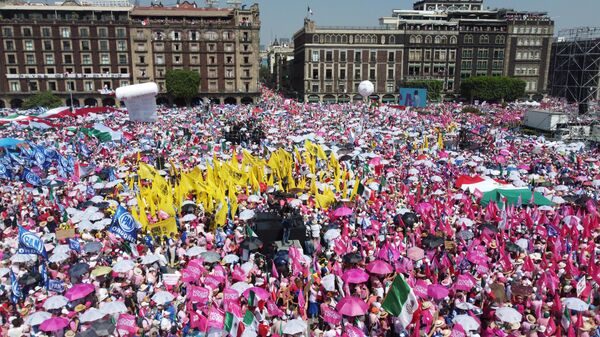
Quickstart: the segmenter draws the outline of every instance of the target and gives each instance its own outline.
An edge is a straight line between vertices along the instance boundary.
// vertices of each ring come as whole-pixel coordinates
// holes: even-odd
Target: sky
[[[312,18],[317,25],[330,26],[377,26],[379,17],[391,15],[392,9],[412,9],[412,0],[315,0],[243,0],[243,4],[249,5],[256,2],[260,5],[261,29],[261,45],[267,45],[276,38],[291,38],[303,25],[303,20],[307,13],[308,5],[313,10]],[[491,8],[512,8],[520,10],[545,11],[555,20],[556,30],[584,26],[600,26],[600,0],[484,0],[484,6]],[[219,0],[222,7],[226,6],[226,0]]]

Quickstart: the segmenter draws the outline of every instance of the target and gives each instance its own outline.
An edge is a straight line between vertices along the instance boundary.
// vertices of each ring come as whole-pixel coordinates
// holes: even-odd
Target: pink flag
[[[197,276],[192,273],[191,271],[186,268],[181,270],[182,277],[182,281],[187,283],[191,283],[196,281],[197,280]]]
[[[476,280],[471,275],[467,274],[462,274],[457,277],[456,282],[454,285],[455,289],[463,291],[469,291],[474,288],[476,284]]]
[[[279,278],[279,275],[275,266],[274,262],[272,262],[272,272],[271,270],[272,277],[277,278]]]
[[[338,313],[338,312],[331,308],[327,305],[324,305],[321,307],[322,311],[321,316],[325,322],[327,322],[336,325],[340,323],[342,319],[342,315]]]
[[[365,337],[365,336],[364,332],[360,329],[351,325],[346,325],[345,327],[346,331],[345,335],[348,337]]]
[[[302,290],[302,288],[298,294],[298,304],[299,308],[301,308],[302,312],[305,308],[306,303],[305,300],[304,295]]]
[[[214,327],[218,329],[222,329],[224,324],[224,319],[225,315],[224,312],[215,307],[211,307],[208,313],[207,322],[207,327]]]
[[[220,265],[218,264],[214,266],[212,274],[213,276],[217,276],[219,278],[224,278],[226,277],[226,273],[224,268]]]
[[[239,294],[236,290],[229,288],[225,288],[223,291],[223,302],[228,303],[232,302],[236,302],[236,304],[239,300]]]
[[[121,330],[125,330],[132,334],[136,333],[137,329],[136,319],[134,315],[125,314],[121,313],[123,314],[120,314],[116,325],[117,329]]]
[[[275,317],[279,317],[283,316],[284,312],[278,307],[277,306],[273,301],[269,299],[266,304],[267,310],[269,315]]]
[[[205,277],[204,282],[205,285],[213,289],[214,289],[218,288],[221,282],[219,281],[218,277],[212,276],[213,275],[209,275]]]
[[[451,334],[451,337],[465,337],[466,335],[466,333],[462,325],[458,324],[454,324]]]
[[[191,286],[189,292],[189,298],[192,302],[196,302],[200,303],[204,305],[204,304],[208,303],[209,298],[210,290],[206,288],[197,286]]]
[[[190,324],[191,328],[197,328],[201,331],[206,331],[207,327],[207,319],[203,315],[196,312],[191,312],[190,315]]]
[[[245,281],[246,279],[246,274],[244,270],[239,266],[235,265],[234,270],[232,272],[232,279],[236,281]]]

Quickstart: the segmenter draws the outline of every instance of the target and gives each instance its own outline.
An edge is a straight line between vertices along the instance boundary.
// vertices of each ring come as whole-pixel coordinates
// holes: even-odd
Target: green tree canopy
[[[176,98],[185,99],[187,103],[192,99],[197,96],[200,82],[200,77],[198,72],[186,69],[174,69],[166,71],[166,87],[168,94]]]
[[[61,99],[50,92],[46,91],[42,91],[44,92],[39,92],[27,99],[23,104],[23,108],[28,109],[33,109],[41,107],[49,109],[55,108],[64,105]]]
[[[526,83],[522,80],[508,77],[501,77],[497,76],[493,77],[485,76],[464,79],[461,84],[461,94],[467,99],[472,100],[476,99],[488,101],[513,101],[524,96],[525,94]]]

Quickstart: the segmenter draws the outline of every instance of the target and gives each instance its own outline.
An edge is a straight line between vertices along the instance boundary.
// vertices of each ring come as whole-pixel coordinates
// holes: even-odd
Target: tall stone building
[[[251,103],[259,96],[259,67],[258,62],[260,22],[258,5],[239,8],[200,8],[188,1],[169,7],[157,4],[145,7],[135,7],[123,0],[108,0],[89,2],[75,2],[70,0],[58,5],[1,3],[0,11],[0,107],[19,107],[27,97],[38,91],[51,91],[63,99],[67,105],[82,106],[113,105],[117,103],[111,93],[116,87],[156,80],[161,90],[157,99],[159,103],[168,104],[177,103],[166,94],[165,75],[168,69],[190,69],[199,72],[201,81],[195,101],[208,100],[219,103]]]
[[[544,13],[531,13],[503,10],[483,10],[483,0],[420,0],[414,4],[413,9],[393,11],[391,16],[380,18],[380,25],[376,27],[322,27],[307,19],[303,28],[294,35],[295,53],[292,85],[307,101],[345,101],[350,97],[354,100],[359,100],[355,86],[362,80],[373,80],[376,90],[371,99],[387,102],[396,101],[399,86],[405,80],[437,80],[442,82],[445,97],[455,97],[459,94],[461,80],[473,76],[509,76],[521,78],[527,83],[526,92],[529,97],[547,93],[551,41],[553,33],[553,21]],[[331,80],[318,71],[329,69],[353,69],[353,82],[336,77],[339,73],[333,72]],[[324,60],[316,55],[354,54],[360,52],[362,58],[359,65],[354,59],[350,63],[343,59]],[[367,54],[374,57],[363,58]]]

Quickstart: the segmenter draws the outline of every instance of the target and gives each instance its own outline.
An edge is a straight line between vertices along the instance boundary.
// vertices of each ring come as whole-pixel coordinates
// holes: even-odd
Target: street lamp
[[[368,97],[374,92],[374,85],[371,81],[365,80],[360,83],[358,87],[358,91],[359,93],[363,98],[364,107],[363,108],[363,115],[361,119],[361,136],[364,131],[364,119],[366,118]]]

